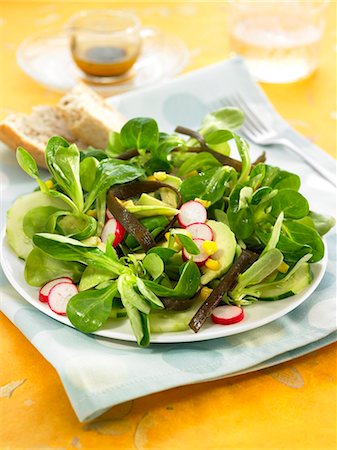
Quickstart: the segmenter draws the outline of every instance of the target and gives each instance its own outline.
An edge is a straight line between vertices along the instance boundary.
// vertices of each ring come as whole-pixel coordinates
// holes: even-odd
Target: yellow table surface
[[[0,401],[0,448],[9,449],[73,449],[105,448],[110,449],[198,450],[205,449],[289,449],[321,450],[336,449],[336,344],[283,364],[254,373],[222,380],[178,388],[142,398],[116,407],[89,424],[79,424],[56,372],[5,316],[1,315],[0,374],[0,387],[19,380],[24,381],[9,397],[2,394]],[[60,96],[43,88],[27,77],[16,65],[15,52],[21,40],[36,30],[61,26],[71,14],[81,9],[108,7],[129,9],[135,11],[145,25],[155,25],[180,37],[189,47],[191,58],[185,72],[228,58],[229,53],[226,26],[225,2],[85,2],[1,1],[0,9],[0,116],[13,111],[29,111],[34,104],[55,103]],[[330,2],[327,12],[327,28],[322,43],[319,70],[309,79],[290,85],[262,85],[264,90],[281,114],[296,128],[333,156],[336,150],[336,2]]]

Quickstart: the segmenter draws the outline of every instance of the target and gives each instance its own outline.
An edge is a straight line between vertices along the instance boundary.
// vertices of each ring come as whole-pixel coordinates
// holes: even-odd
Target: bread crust
[[[105,149],[108,142],[109,130],[119,131],[125,122],[125,118],[99,95],[83,83],[80,83],[62,97],[57,107],[47,106],[38,106],[33,108],[32,113],[28,115],[20,113],[8,115],[0,124],[0,139],[14,151],[20,146],[24,147],[34,158],[40,167],[46,168],[45,149],[49,138],[54,135],[61,135],[71,143],[75,142],[81,149],[91,145],[97,148]]]
[[[0,140],[6,144],[11,150],[16,151],[17,147],[21,146],[25,148],[34,158],[38,166],[45,168],[47,167],[45,160],[45,146],[41,144],[40,146],[36,143],[33,142],[26,136],[21,135],[6,122],[2,122],[0,125]]]

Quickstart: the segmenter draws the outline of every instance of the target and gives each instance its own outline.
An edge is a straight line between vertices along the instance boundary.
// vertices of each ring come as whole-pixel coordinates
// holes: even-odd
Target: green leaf
[[[48,193],[48,189],[43,181],[40,179],[38,171],[37,165],[34,159],[24,148],[20,147],[18,147],[16,153],[16,158],[18,163],[23,170],[31,177],[37,181],[42,192],[47,193]]]
[[[163,261],[160,257],[160,256],[154,253],[150,253],[145,256],[145,257],[142,262],[143,262],[144,267],[154,280],[160,277],[164,271],[164,265]]]
[[[210,145],[217,145],[228,141],[232,139],[233,138],[233,134],[231,131],[227,130],[217,130],[207,133],[205,136],[206,143]]]
[[[85,269],[82,275],[79,286],[79,291],[84,291],[93,288],[102,283],[112,279],[111,271],[100,267],[88,265]]]
[[[238,276],[238,280],[237,284],[230,294],[233,299],[240,298],[243,289],[250,286],[260,283],[268,276],[277,269],[283,260],[283,256],[279,249],[274,248],[259,257],[259,259],[254,263],[244,272]]]
[[[134,290],[133,284],[136,280],[127,275],[121,275],[118,279],[117,284],[118,290],[120,294],[122,303],[125,308],[138,344],[141,346],[148,346],[150,339],[148,316],[150,309],[149,303]]]
[[[80,212],[83,208],[83,194],[80,179],[79,169],[80,159],[80,152],[75,144],[70,145],[66,140],[58,136],[55,136],[49,139],[46,149],[46,160],[48,168],[53,177],[63,192],[69,196]]]
[[[97,221],[92,217],[85,214],[68,214],[63,217],[57,222],[57,229],[62,232],[65,236],[72,237],[79,240],[83,240],[95,235],[97,227]]]
[[[240,175],[238,182],[240,183],[245,182],[248,180],[251,168],[251,162],[249,152],[249,145],[244,139],[237,135],[234,135],[234,139],[238,150],[239,152],[242,163],[242,167]]]
[[[164,216],[157,215],[157,216],[142,218],[144,219],[140,219],[140,223],[146,227],[150,232],[153,237],[155,237],[154,234],[155,230],[156,230],[160,229],[161,231],[165,229],[169,222],[168,217]],[[128,234],[126,238],[124,240],[125,244],[131,249],[136,249],[139,245],[139,244],[135,237],[130,234]]]
[[[140,292],[144,297],[145,299],[151,303],[151,305],[157,309],[160,308],[160,309],[164,308],[164,306],[160,299],[147,287],[141,279],[137,277],[137,286]]]
[[[231,107],[224,107],[217,110],[206,115],[201,124],[200,131],[207,130],[207,132],[214,131],[219,129],[224,130],[234,130],[239,128],[243,124],[244,120],[244,115],[242,111],[237,108]]]
[[[27,258],[24,271],[25,280],[30,285],[39,287],[56,278],[65,277],[71,278],[75,283],[78,282],[85,267],[81,264],[74,262],[63,261],[56,259],[42,251],[40,248],[34,248],[30,253]]]
[[[96,169],[96,175],[93,187],[90,192],[85,202],[84,209],[85,212],[89,210],[92,204],[101,192],[105,191],[113,185],[126,183],[134,180],[144,174],[144,170],[141,168],[118,160],[108,159],[100,162]]]
[[[18,163],[23,170],[31,177],[35,179],[39,178],[39,175],[37,165],[34,159],[24,148],[20,147],[18,147],[16,153],[16,158]]]
[[[97,195],[96,202],[96,208],[97,224],[97,228],[96,232],[98,236],[101,236],[102,231],[105,224],[106,214],[106,191],[102,191]]]
[[[179,233],[175,233],[175,237],[176,235],[179,239],[182,245],[188,253],[192,255],[196,255],[200,254],[200,251],[198,247],[195,243],[189,236]]]
[[[318,261],[322,259],[324,255],[324,245],[322,240],[320,236],[317,231],[307,226],[291,220],[286,220],[283,224],[282,229],[283,233],[290,239],[296,243],[306,247],[310,246],[306,253],[311,253],[312,256],[309,262],[313,263]]]
[[[299,219],[306,216],[309,212],[309,206],[307,200],[298,192],[291,189],[281,189],[272,200],[272,207],[271,214],[276,218],[283,210],[285,218]]]
[[[317,232],[322,236],[326,234],[330,229],[334,227],[336,222],[335,218],[331,216],[327,216],[311,211],[309,213],[310,220],[311,218],[313,222]]]
[[[232,181],[236,179],[236,172],[232,167],[224,166],[206,170],[204,173],[189,177],[183,181],[180,190],[183,202],[199,198],[210,201],[213,204],[222,198],[226,193]]]
[[[89,333],[96,331],[108,320],[111,310],[113,299],[117,293],[117,287],[115,281],[111,285],[103,289],[95,290],[90,290],[78,293],[69,300],[66,312],[71,323],[82,332]]]
[[[178,282],[174,289],[161,285],[153,281],[148,280],[144,280],[145,285],[153,291],[157,295],[161,297],[171,297],[190,298],[194,296],[199,289],[200,285],[200,272],[197,265],[192,261],[188,261],[184,266],[184,267]]]
[[[124,151],[124,147],[121,143],[120,137],[120,133],[119,133],[115,131],[110,131],[109,134],[108,142],[107,146],[105,150],[109,156],[113,157],[120,154]]]
[[[48,141],[45,152],[46,158],[46,162],[50,172],[51,170],[53,165],[56,152],[59,147],[63,147],[67,148],[70,145],[68,141],[63,138],[59,136],[52,136]]]
[[[178,175],[181,176],[185,175],[195,170],[198,171],[205,171],[210,168],[217,167],[221,166],[221,163],[212,155],[208,152],[202,152],[190,156],[181,166],[178,171]]]
[[[158,255],[164,262],[168,262],[171,257],[176,254],[176,251],[174,249],[162,247],[152,247],[148,252],[148,254],[152,254],[153,253]]]
[[[96,173],[96,169],[99,163],[99,162],[96,158],[92,157],[88,157],[84,159],[83,159],[80,164],[80,182],[84,191],[89,192],[90,192],[93,187],[95,181]]]
[[[175,149],[179,149],[183,151],[187,151],[187,146],[185,140],[184,140],[176,134],[170,135],[166,133],[159,133],[159,140],[158,147],[151,152],[157,159],[167,161],[167,158],[171,151]]]
[[[155,120],[150,118],[135,118],[130,120],[125,124],[121,130],[120,135],[120,139],[121,143],[125,149],[131,149],[136,148],[140,154],[144,154],[147,149],[152,153],[158,146],[159,136],[158,126]]]
[[[271,184],[269,185],[275,189],[281,190],[282,189],[294,189],[292,190],[298,191],[301,183],[300,178],[298,175],[282,170],[280,170],[273,179]]]
[[[282,224],[283,222],[284,216],[283,212],[281,212],[276,221],[273,227],[273,229],[269,240],[262,253],[261,252],[261,256],[268,252],[270,250],[276,248],[280,236]]]
[[[76,261],[85,264],[107,269],[111,271],[111,276],[117,276],[125,270],[125,266],[115,261],[113,261],[100,250],[96,247],[91,247],[83,244],[77,240],[56,234],[40,233],[41,234],[34,234],[33,241],[35,245],[49,255],[57,259],[65,261]]]
[[[23,219],[23,230],[26,235],[30,238],[32,238],[34,234],[44,232],[50,231],[49,224],[50,217],[57,212],[60,214],[67,214],[67,211],[63,211],[56,207],[50,206],[42,206],[34,208],[27,212]]]

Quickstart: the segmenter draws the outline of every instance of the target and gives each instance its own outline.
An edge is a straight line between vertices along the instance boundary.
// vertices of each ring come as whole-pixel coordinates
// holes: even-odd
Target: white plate
[[[142,51],[136,63],[130,71],[130,75],[117,79],[115,84],[105,85],[91,85],[74,63],[72,59],[69,47],[69,38],[65,31],[39,31],[26,38],[20,45],[17,52],[17,61],[22,70],[29,76],[39,83],[55,91],[64,92],[70,89],[79,81],[85,81],[94,89],[105,95],[111,95],[151,85],[170,78],[181,72],[188,61],[188,50],[183,42],[174,36],[163,33],[157,29],[152,27],[141,29],[142,43]]]
[[[300,294],[284,299],[278,301],[264,302],[258,302],[245,308],[245,317],[243,321],[239,323],[226,326],[213,324],[210,319],[196,335],[191,329],[183,332],[178,332],[155,334],[151,334],[151,343],[175,343],[192,342],[213,339],[233,335],[257,328],[273,321],[285,315],[297,307],[306,300],[319,284],[324,274],[327,264],[327,246],[323,260],[312,265],[314,277],[312,284]],[[55,314],[45,303],[38,302],[38,289],[27,285],[24,278],[24,261],[18,259],[9,246],[4,231],[1,239],[2,261],[2,267],[5,274],[9,281],[16,291],[32,305],[47,315],[67,325],[73,326],[66,317]],[[116,339],[126,341],[135,341],[129,322],[125,320],[114,321],[110,320],[102,329],[94,334],[108,338]]]

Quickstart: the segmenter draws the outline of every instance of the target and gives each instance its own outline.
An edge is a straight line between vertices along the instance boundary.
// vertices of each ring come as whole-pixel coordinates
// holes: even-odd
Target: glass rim
[[[121,10],[105,9],[92,9],[88,10],[83,10],[78,12],[71,16],[65,27],[66,31],[79,31],[83,30],[92,33],[103,34],[118,35],[122,35],[136,31],[138,31],[141,27],[141,23],[137,16],[130,12]],[[130,24],[126,25],[123,29],[109,30],[99,30],[95,28],[90,26],[90,24],[86,25],[76,25],[76,21],[87,18],[90,19],[92,15],[92,19],[96,16],[101,16],[106,19],[108,15],[111,18],[122,18],[129,19]]]

